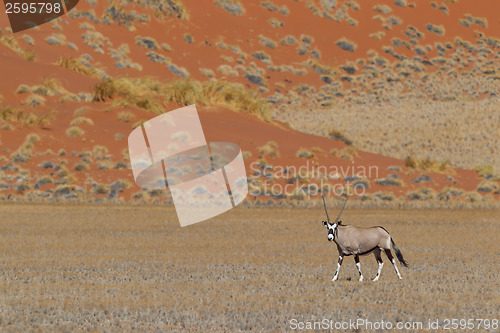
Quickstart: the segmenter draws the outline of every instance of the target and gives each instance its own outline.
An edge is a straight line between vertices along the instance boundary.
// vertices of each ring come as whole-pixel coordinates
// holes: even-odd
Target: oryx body
[[[374,281],[378,281],[383,266],[383,262],[381,256],[381,252],[384,251],[388,258],[392,263],[397,274],[400,279],[402,278],[400,273],[396,265],[396,261],[391,252],[391,243],[398,259],[406,268],[408,265],[404,259],[401,252],[394,242],[390,235],[385,228],[379,226],[367,228],[361,228],[349,225],[342,225],[341,222],[332,224],[323,220],[323,224],[327,226],[328,232],[328,240],[336,243],[339,255],[339,258],[336,272],[332,280],[337,280],[340,268],[342,264],[344,256],[349,256],[353,255],[360,275],[359,281],[363,281],[363,277],[360,266],[359,256],[367,255],[373,252],[379,266],[377,274]]]
[[[377,226],[368,228],[364,228],[348,225],[343,225],[339,219],[349,197],[347,197],[343,207],[336,219],[334,223],[330,223],[325,201],[323,196],[323,201],[328,221],[323,221],[323,225],[327,227],[328,233],[328,240],[336,242],[339,255],[337,269],[332,281],[337,281],[339,272],[344,256],[349,256],[353,254],[360,277],[359,280],[362,281],[363,277],[360,266],[359,256],[366,255],[373,252],[378,264],[378,271],[374,281],[379,279],[383,265],[381,253],[383,250],[392,263],[399,278],[402,279],[401,275],[396,265],[396,261],[391,252],[391,243],[395,251],[396,256],[402,265],[408,267],[407,263],[404,259],[402,254],[387,230],[381,226]]]

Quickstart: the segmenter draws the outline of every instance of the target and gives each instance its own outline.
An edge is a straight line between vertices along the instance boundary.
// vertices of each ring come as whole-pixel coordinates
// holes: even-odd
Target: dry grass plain
[[[309,109],[289,107],[279,111],[275,111],[273,117],[287,123],[296,130],[310,134],[328,136],[332,129],[338,130],[351,140],[356,148],[374,153],[401,159],[411,156],[421,159],[428,158],[441,162],[449,160],[451,166],[468,169],[473,169],[479,165],[491,165],[496,171],[500,170],[500,155],[497,148],[500,144],[500,112],[498,108],[499,98],[492,98],[479,101],[463,101],[441,102],[431,101],[421,102],[417,100],[405,99],[392,103],[369,103],[361,104],[340,102],[333,108],[313,108]]]
[[[498,211],[379,210],[345,211],[343,222],[360,226],[383,225],[388,229],[411,265],[410,269],[400,268],[405,280],[399,281],[387,260],[380,281],[357,281],[358,276],[352,257],[346,258],[337,283],[331,282],[337,258],[336,247],[327,241],[326,231],[320,223],[323,218],[322,210],[237,208],[210,221],[180,229],[174,210],[156,207],[34,206],[10,204],[0,206],[0,328],[4,332],[25,331],[128,331],[134,329],[153,331],[285,331],[290,329],[290,320],[311,321],[327,318],[338,321],[360,318],[390,321],[423,321],[450,318],[498,318],[500,307],[500,279],[498,275],[500,256]],[[374,278],[376,271],[375,259],[370,256],[360,259],[365,278]]]

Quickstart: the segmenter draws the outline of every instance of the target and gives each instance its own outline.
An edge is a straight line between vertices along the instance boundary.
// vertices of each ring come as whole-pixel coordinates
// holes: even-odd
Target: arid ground
[[[0,326],[2,331],[23,331],[29,328],[42,331],[86,329],[92,331],[128,331],[135,328],[156,331],[284,331],[290,329],[290,321],[346,320],[364,318],[374,321],[423,321],[451,318],[498,318],[500,306],[500,279],[498,275],[500,224],[497,211],[382,210],[344,211],[344,223],[362,226],[381,225],[387,228],[411,265],[408,269],[400,268],[404,279],[400,281],[386,259],[380,282],[357,281],[358,274],[352,258],[346,258],[337,283],[331,282],[337,257],[335,245],[327,241],[326,232],[321,224],[324,213],[320,210],[238,208],[207,222],[180,229],[174,210],[161,207],[72,206],[1,205],[0,226]],[[373,255],[360,259],[365,278],[373,278],[377,272]]]

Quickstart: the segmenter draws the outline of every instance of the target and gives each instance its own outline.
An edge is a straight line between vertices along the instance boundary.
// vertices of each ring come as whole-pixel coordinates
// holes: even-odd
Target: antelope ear
[[[323,225],[326,226],[327,226],[327,222],[326,221],[322,221]]]

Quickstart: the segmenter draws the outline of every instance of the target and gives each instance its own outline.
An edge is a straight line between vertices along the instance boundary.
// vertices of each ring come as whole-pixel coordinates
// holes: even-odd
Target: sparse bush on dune
[[[30,93],[31,91],[30,87],[24,84],[20,84],[16,91],[17,95],[18,94]]]
[[[112,79],[107,79],[105,80],[100,82],[95,85],[93,89],[94,97],[93,96],[94,102],[103,102],[111,98],[115,95],[116,91],[116,89],[114,83]]]
[[[150,50],[157,50],[159,49],[159,45],[155,38],[151,37],[146,37],[136,36],[135,39],[136,45],[146,48]]]
[[[173,50],[171,46],[167,43],[162,43],[161,45],[161,49],[165,51],[170,52]]]
[[[490,165],[479,165],[474,168],[478,173],[480,178],[481,177],[483,178],[488,177],[494,175],[494,168]]]
[[[437,194],[436,193],[433,189],[427,188],[421,188],[419,189],[408,193],[406,197],[410,200],[422,200],[420,201],[430,200],[435,198]]]
[[[396,16],[389,16],[391,17],[387,17],[389,18],[387,19],[390,24],[395,25],[401,25],[403,22],[404,21],[400,18]]]
[[[97,160],[100,160],[104,158],[109,151],[107,147],[100,145],[96,145],[93,149],[93,154]]]
[[[315,157],[315,154],[311,151],[305,148],[300,148],[297,153],[296,156],[300,158],[302,158],[311,159]]]
[[[34,61],[36,58],[36,54],[30,50],[26,50],[22,48],[19,44],[17,40],[12,33],[4,32],[5,31],[0,31],[0,43],[11,49],[25,59],[29,61]]]
[[[343,50],[350,52],[354,52],[357,48],[357,47],[356,43],[353,42],[346,39],[347,38],[342,38],[336,42],[336,45]]]
[[[306,44],[312,44],[314,41],[314,37],[311,36],[306,34],[301,34],[300,37],[300,41],[301,41]]]
[[[436,25],[428,23],[428,24],[425,25],[426,28],[429,32],[437,34],[439,36],[444,36],[445,34],[445,29],[443,25]]]
[[[31,107],[43,106],[45,104],[45,100],[42,96],[33,94],[29,96],[28,96],[25,101],[26,105],[30,106]]]
[[[372,8],[376,11],[386,15],[392,13],[392,9],[389,6],[385,5],[376,5]]]
[[[167,69],[173,74],[184,78],[188,78],[190,75],[189,71],[184,67],[181,67],[175,64],[172,63],[167,65]]]
[[[33,148],[34,148],[34,144],[40,141],[40,137],[36,134],[32,133],[33,134],[28,134],[25,139],[25,140],[18,149],[11,154],[11,159],[15,162],[28,162],[31,160]]]
[[[404,183],[400,178],[400,177],[394,174],[390,175],[389,175],[385,178],[380,179],[376,179],[375,182],[380,185],[387,186],[402,186],[405,184]]]
[[[242,154],[242,156],[244,160],[248,160],[252,157],[252,153],[249,151],[243,151]]]
[[[384,31],[378,31],[378,32],[370,34],[369,37],[374,39],[376,40],[380,40],[384,38],[386,34]]]
[[[11,120],[16,111],[15,109],[7,105],[0,105],[0,119],[5,120]]]
[[[411,156],[407,156],[405,160],[405,167],[416,170],[430,171],[439,172],[443,173],[449,171],[449,167],[448,166],[449,160],[440,163],[430,159],[431,158],[418,159]]]
[[[203,76],[208,77],[206,78],[211,78],[215,76],[215,74],[213,70],[206,68],[199,68],[199,69]]]
[[[442,200],[447,201],[463,195],[463,190],[452,187],[446,187],[438,194],[437,198],[440,200]]]
[[[54,182],[52,178],[48,175],[45,175],[38,179],[34,186],[35,189],[41,188],[40,187],[48,184],[52,184]]]
[[[94,123],[91,118],[81,116],[74,119],[70,122],[70,126],[79,126],[84,124],[89,125],[94,125]]]
[[[331,139],[339,140],[341,141],[347,145],[352,145],[352,140],[348,139],[343,132],[337,129],[333,129],[329,131],[329,134],[328,134]]]
[[[290,12],[289,8],[285,5],[282,5],[279,10],[279,12],[281,15],[288,16]]]
[[[56,196],[76,197],[78,196],[78,194],[83,192],[83,190],[79,187],[75,185],[70,185],[66,184],[64,185],[58,185],[55,190],[54,192]]]
[[[207,104],[216,104],[227,105],[230,109],[237,110],[241,110],[258,116],[265,120],[269,119],[269,106],[265,100],[257,93],[251,90],[249,90],[237,85],[214,80],[203,83],[203,89],[204,99]]]
[[[477,192],[491,192],[496,193],[500,189],[500,185],[498,182],[490,181],[483,181],[478,185],[477,190]]]
[[[95,194],[108,194],[110,190],[110,187],[106,184],[98,184],[93,188],[92,192]]]
[[[365,190],[370,188],[370,181],[367,179],[357,179],[359,180],[355,180],[352,185],[353,189],[358,190],[358,189],[362,189]]]
[[[228,47],[226,43],[222,42],[216,42],[216,47],[222,50],[226,50]]]
[[[373,195],[379,199],[385,201],[395,201],[396,199],[396,198],[392,192],[378,192]]]
[[[488,26],[488,22],[487,18],[477,17],[472,16],[472,15],[468,13],[464,15],[465,19],[459,19],[459,22],[462,26],[469,27],[472,25],[476,24],[486,29]]]
[[[356,0],[349,0],[345,1],[345,4],[352,9],[356,11],[361,9],[359,8],[361,8],[359,4]]]
[[[250,83],[261,86],[266,86],[266,81],[263,76],[256,74],[249,73],[245,73],[244,76]]]
[[[407,6],[407,0],[397,0],[393,3],[396,5],[404,8],[405,7]]]
[[[261,34],[261,35],[258,36],[260,43],[266,47],[273,49],[275,49],[277,46],[277,42],[272,39]]]
[[[50,45],[61,46],[66,44],[66,38],[64,34],[59,33],[57,34],[53,34],[49,36],[45,39],[48,44]]]
[[[76,58],[69,58],[61,57],[56,64],[63,68],[69,69],[87,76],[95,78],[102,78],[103,74],[106,74],[103,71],[98,69],[93,66],[90,67],[85,65],[86,61],[84,59]]]
[[[74,166],[74,170],[79,171],[87,170],[88,168],[87,164],[81,163],[79,163]]]
[[[358,156],[358,154],[357,150],[353,147],[346,147],[340,151],[340,157],[347,160],[353,160],[354,158],[354,157]]]
[[[75,137],[82,136],[85,132],[80,128],[76,126],[71,126],[73,127],[69,127],[66,131],[66,135],[69,137]]]
[[[268,19],[268,23],[273,27],[275,28],[279,28],[283,26],[285,24],[281,21],[280,21],[277,19],[273,17],[273,18]]]
[[[118,120],[124,122],[129,122],[135,119],[135,115],[132,112],[128,111],[123,111],[119,113],[118,114]]]
[[[480,193],[474,192],[466,192],[465,195],[464,201],[470,203],[475,203],[480,202],[484,199],[483,198]]]
[[[270,60],[271,58],[266,52],[262,51],[256,51],[251,54],[255,59],[257,59],[263,61]]]
[[[165,91],[165,101],[172,101],[178,104],[183,105],[189,105],[199,103],[204,100],[204,94],[203,87],[201,83],[197,81],[187,80],[177,80],[168,85]]]
[[[280,44],[283,45],[293,45],[297,44],[297,39],[292,35],[287,35],[282,39],[280,40]]]
[[[133,2],[148,8],[153,9],[157,16],[173,16],[182,20],[189,20],[189,13],[184,3],[180,0],[134,0]],[[130,27],[135,21],[142,22],[149,22],[150,20],[148,15],[142,14],[138,14],[134,11],[127,12],[124,5],[129,2],[123,0],[123,4],[119,2],[117,3],[113,1],[106,11],[108,17],[120,24],[125,24]]]
[[[23,111],[18,111],[15,116],[11,116],[9,120],[14,121],[18,123],[20,127],[31,127],[46,128],[51,122],[54,118],[54,111],[48,114],[44,114],[40,115]]]
[[[185,33],[183,36],[183,40],[187,42],[188,44],[192,44],[194,42],[194,38],[192,34],[190,33]]]
[[[359,23],[360,22],[352,18],[348,18],[346,21],[350,26],[354,26],[354,27],[358,26]]]
[[[272,2],[272,1],[267,0],[265,1],[261,1],[260,4],[261,7],[269,11],[274,12],[279,10],[279,6]]]
[[[237,0],[214,0],[215,4],[220,7],[224,9],[229,13],[233,15],[239,16],[245,14],[245,9],[241,3]]]
[[[274,141],[270,141],[265,144],[265,145],[257,147],[257,151],[259,152],[259,158],[261,158],[267,156],[274,158],[279,157],[279,148],[276,142]]]
[[[222,74],[223,75],[235,77],[239,76],[238,71],[234,70],[231,66],[226,64],[223,64],[219,66],[218,65],[217,72]]]
[[[94,88],[94,101],[98,102],[107,100],[113,98],[120,98],[130,104],[158,113],[163,112],[163,108],[155,104],[155,99],[164,99],[164,103],[175,102],[181,105],[202,104],[214,105],[218,104],[225,105],[232,109],[245,111],[259,116],[265,119],[269,119],[267,113],[269,107],[265,100],[260,97],[258,93],[244,88],[240,85],[216,80],[210,80],[202,83],[198,81],[186,79],[173,81],[169,83],[162,83],[149,78],[134,79],[123,78],[105,80],[97,84]],[[144,101],[149,101],[149,104],[144,104]]]
[[[88,108],[86,107],[80,107],[76,109],[75,110],[73,114],[75,117],[79,117],[83,116],[87,114]]]

